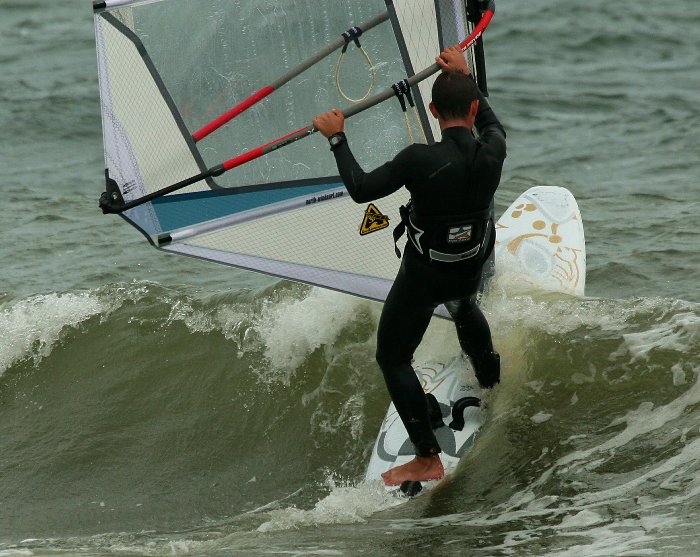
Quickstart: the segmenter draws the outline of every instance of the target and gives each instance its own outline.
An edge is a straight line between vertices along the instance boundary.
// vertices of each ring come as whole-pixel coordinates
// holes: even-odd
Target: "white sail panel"
[[[146,61],[138,51],[138,46],[130,37],[130,29],[116,18],[105,15],[96,17],[96,28],[105,149],[105,157],[110,175],[120,183],[134,183],[124,193],[125,199],[135,199],[198,173],[201,169],[168,102],[167,92],[157,81],[157,76],[150,71]],[[208,188],[205,183],[183,191],[200,191]]]
[[[341,198],[326,200],[305,208],[272,215],[207,233],[164,248],[168,250],[217,260],[225,258],[227,263],[334,289],[346,291],[374,299],[383,300],[398,270],[399,260],[394,252],[392,229],[400,221],[398,207],[408,202],[408,194],[404,189],[396,193],[373,203],[382,215],[388,218],[389,226],[364,235],[359,234],[369,204],[358,205],[346,195]]]

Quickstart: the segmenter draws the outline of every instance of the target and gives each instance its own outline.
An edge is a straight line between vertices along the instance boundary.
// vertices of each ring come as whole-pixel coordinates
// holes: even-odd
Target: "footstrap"
[[[465,397],[458,400],[454,405],[452,411],[452,421],[449,425],[450,428],[456,431],[461,431],[465,428],[464,410],[469,407],[480,407],[480,399],[473,397]]]

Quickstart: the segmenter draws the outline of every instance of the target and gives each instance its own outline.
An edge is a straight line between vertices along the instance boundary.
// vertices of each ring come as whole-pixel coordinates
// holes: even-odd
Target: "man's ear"
[[[474,118],[475,119],[477,114],[478,114],[479,103],[480,103],[479,99],[475,99],[471,102],[469,114],[470,118]]]
[[[439,114],[433,102],[431,101],[429,104],[429,109],[434,118],[438,119],[439,118]]]

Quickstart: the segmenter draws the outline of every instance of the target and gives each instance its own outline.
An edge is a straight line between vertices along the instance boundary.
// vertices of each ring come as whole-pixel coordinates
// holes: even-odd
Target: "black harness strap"
[[[399,240],[403,235],[406,231],[407,224],[409,221],[409,215],[411,204],[410,200],[407,206],[401,205],[399,209],[401,219],[399,223],[393,230],[393,235],[395,252],[398,258],[401,258],[401,253],[399,249],[397,244]]]

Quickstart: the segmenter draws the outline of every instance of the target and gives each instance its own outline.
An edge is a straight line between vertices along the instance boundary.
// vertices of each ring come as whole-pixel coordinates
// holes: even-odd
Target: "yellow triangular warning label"
[[[360,228],[360,235],[365,235],[385,228],[389,226],[389,218],[387,215],[383,215],[374,204],[370,203],[366,209],[363,221]]]

